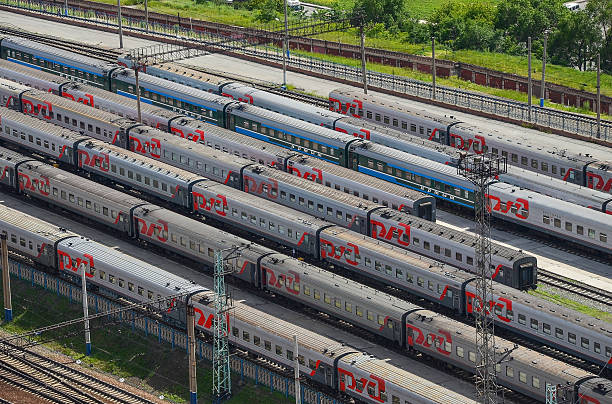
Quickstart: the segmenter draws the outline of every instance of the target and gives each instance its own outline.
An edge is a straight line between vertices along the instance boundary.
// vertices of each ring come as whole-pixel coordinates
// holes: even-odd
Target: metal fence
[[[30,282],[32,287],[41,287],[60,296],[67,297],[72,304],[82,304],[81,288],[25,264],[9,259],[9,268],[11,275],[15,278]],[[278,391],[286,397],[295,397],[294,380],[283,376],[248,360],[231,355],[230,364],[233,372],[243,381],[248,378],[256,385],[261,385],[269,388],[271,392]],[[142,332],[147,336],[157,337],[159,343],[166,343],[171,345],[172,349],[179,349],[187,351],[187,334],[131,311],[125,311],[114,315],[113,320],[119,320],[133,329]],[[300,391],[302,403],[307,404],[339,404],[343,402],[302,384]],[[89,308],[97,313],[119,308],[121,305],[101,296],[96,295],[89,292],[88,297]],[[197,338],[196,347],[196,354],[201,359],[212,361],[212,346]]]
[[[597,120],[593,117],[531,105],[531,121],[529,121],[528,104],[459,89],[440,86],[436,86],[436,100],[450,105],[454,105],[504,118],[508,118],[580,135],[612,141],[612,121],[601,121],[600,134],[597,133]],[[143,19],[122,18],[122,24],[125,29],[130,29],[178,39],[194,46],[214,46],[222,50],[241,53],[257,58],[282,63],[282,50],[277,47],[265,45],[252,45],[245,47],[248,39],[242,33],[229,38],[172,24],[151,23],[147,25]],[[75,7],[69,7],[66,11],[63,6],[39,0],[0,0],[0,4],[16,7],[107,26],[117,26],[117,15]],[[363,81],[360,67],[341,64],[323,60],[312,56],[301,56],[293,54],[288,60],[289,66],[352,82],[359,87]],[[432,99],[432,84],[430,83],[390,74],[367,71],[367,85],[427,99]]]

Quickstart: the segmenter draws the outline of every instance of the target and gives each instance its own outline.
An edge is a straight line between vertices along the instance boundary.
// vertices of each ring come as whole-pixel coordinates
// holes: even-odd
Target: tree
[[[403,0],[357,0],[353,6],[352,17],[356,22],[362,22],[367,26],[372,26],[375,24],[382,23],[387,28],[398,25],[402,18],[404,4]]]
[[[550,37],[548,49],[553,63],[572,66],[584,70],[587,66],[587,62],[593,60],[599,50],[599,46],[602,36],[600,28],[592,23],[591,17],[588,12],[583,10],[569,13],[564,17]]]
[[[561,20],[570,13],[562,3],[557,0],[509,0],[498,3],[495,19],[495,28],[499,29],[512,37],[518,42],[526,42],[527,38],[531,36],[534,40],[542,37],[544,31],[554,29]]]
[[[603,71],[612,72],[612,0],[590,0],[586,7],[586,13],[590,16],[592,23],[600,29],[602,35],[601,42],[599,46],[599,51],[601,55],[601,66]]]

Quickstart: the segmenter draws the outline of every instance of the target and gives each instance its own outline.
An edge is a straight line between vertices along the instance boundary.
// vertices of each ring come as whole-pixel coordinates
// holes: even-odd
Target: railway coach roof
[[[157,77],[143,73],[139,73],[139,85],[147,90],[154,92],[163,92],[164,95],[187,101],[196,105],[200,105],[204,102],[209,106],[214,105],[220,110],[226,105],[235,101],[221,96],[209,93],[209,92]],[[135,76],[132,70],[123,68],[113,73],[114,77],[128,81],[135,85]]]
[[[191,290],[204,289],[203,287],[196,285],[190,281],[133,257],[88,239],[82,238],[72,238],[58,242],[58,249],[62,248],[69,248],[82,254],[87,254],[91,255],[97,268],[100,268],[101,264],[117,269],[117,273],[128,273],[134,277],[131,279],[144,279],[149,282],[158,286],[167,288],[171,294],[176,293],[183,293]]]
[[[86,180],[79,176],[59,169],[42,162],[33,161],[24,163],[21,167],[26,167],[37,172],[53,181],[57,181],[76,188],[89,198],[99,197],[104,201],[108,201],[120,206],[124,206],[124,212],[129,212],[132,207],[145,203],[143,200],[94,182]]]
[[[494,293],[511,300],[521,305],[531,308],[536,312],[541,313],[559,320],[555,323],[560,324],[570,322],[577,326],[590,329],[594,332],[607,338],[612,338],[612,324],[596,318],[578,312],[552,302],[545,301],[544,299],[540,299],[504,285],[494,285]]]
[[[70,51],[56,48],[26,39],[15,37],[10,37],[2,41],[2,46],[9,46],[16,50],[20,50],[24,52],[33,53],[43,58],[47,58],[56,63],[67,65],[69,67],[78,67],[83,70],[100,75],[105,75],[111,70],[118,66],[114,63],[106,62],[83,55],[74,53]]]
[[[352,243],[360,248],[365,248],[400,262],[404,265],[410,265],[438,275],[442,277],[451,279],[455,282],[462,283],[475,277],[476,276],[451,265],[444,263],[376,239],[358,233],[345,228],[335,226],[324,230],[320,233],[323,235],[328,234],[335,236],[340,236],[346,241]]]
[[[26,161],[30,160],[34,161],[33,159],[15,151],[1,147],[0,148],[0,161],[8,163],[12,163],[13,165],[22,161]]]
[[[25,76],[29,76],[46,81],[47,82],[54,83],[58,85],[69,82],[69,79],[57,76],[57,75],[39,70],[35,70],[17,63],[8,61],[0,58],[0,69],[9,71],[16,72]]]
[[[354,208],[366,211],[382,205],[333,189],[327,187],[310,181],[305,181],[303,178],[286,173],[285,172],[261,166],[247,168],[267,178],[277,180],[302,190],[313,196],[315,202],[318,197],[322,197],[337,201]]]
[[[336,141],[336,146],[343,145],[355,139],[353,136],[291,117],[248,104],[240,103],[231,107],[233,113],[240,115],[255,116],[273,122],[276,130],[283,130],[290,134],[299,131],[306,132],[309,136],[315,136],[320,139],[325,139],[328,141]]]
[[[107,144],[101,141],[88,138],[87,142],[81,143],[80,149],[84,146],[101,153],[107,154],[123,161],[127,165],[139,166],[164,176],[175,178],[181,181],[188,182],[194,180],[208,180],[198,175],[150,158],[142,156],[136,153],[128,151],[119,147]]]
[[[163,63],[154,67],[168,72],[179,74],[188,78],[204,82],[210,85],[217,87],[222,84],[235,81],[226,78],[217,76],[189,68],[179,63]]]
[[[316,160],[312,157],[302,155],[297,157],[293,157],[291,160],[304,164],[309,164],[309,159],[314,163],[313,167],[324,165],[324,172],[328,174],[339,176],[362,184],[375,189],[395,195],[407,198],[412,201],[420,200],[424,198],[434,202],[435,198],[419,191],[408,188],[395,184],[355,171],[350,170],[327,162]]]
[[[402,113],[418,116],[424,119],[433,120],[438,123],[445,126],[458,122],[458,120],[452,116],[446,117],[431,115],[426,111],[422,109],[411,107],[405,104],[399,104],[392,101],[388,101],[378,98],[370,96],[354,90],[340,88],[331,91],[329,95],[331,99],[335,93],[349,98],[367,102],[381,106]]]
[[[17,228],[22,229],[32,234],[34,234],[53,242],[69,237],[79,237],[77,234],[70,231],[40,220],[17,210],[1,205],[0,206],[0,222],[11,224]],[[5,231],[8,229],[3,229],[1,230]]]
[[[475,248],[476,244],[476,237],[470,234],[443,226],[405,213],[399,212],[389,209],[377,211],[373,214],[382,216],[386,219],[394,220],[407,225],[414,229],[419,229],[427,232],[435,236],[437,236],[463,244],[471,248]],[[492,254],[506,259],[513,262],[522,258],[531,257],[531,256],[517,250],[503,246],[494,242],[491,244],[491,252]]]
[[[255,209],[265,211],[267,215],[272,213],[274,217],[294,222],[312,228],[314,233],[318,229],[329,224],[329,222],[308,215],[268,200],[251,195],[244,192],[216,182],[210,181],[197,183],[193,187],[193,191],[196,192],[201,189],[213,192],[225,197],[229,200],[238,202]]]
[[[137,123],[133,121],[110,112],[105,111],[62,97],[39,90],[32,90],[27,93],[28,97],[47,102],[53,106],[60,107],[64,109],[72,111],[79,115],[84,117],[90,121],[98,121],[106,123],[112,123],[121,127],[128,127]]]
[[[6,125],[10,121],[26,126],[31,130],[41,133],[42,137],[47,139],[50,135],[54,137],[63,139],[66,142],[74,142],[85,139],[89,139],[89,137],[80,134],[71,130],[67,129],[61,127],[25,114],[4,107],[0,107],[0,114],[2,117],[2,124]]]

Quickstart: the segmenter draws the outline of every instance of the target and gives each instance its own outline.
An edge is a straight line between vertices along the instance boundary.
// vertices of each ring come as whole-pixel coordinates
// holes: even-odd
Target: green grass
[[[462,80],[456,77],[443,78],[437,77],[436,82],[437,84],[455,88],[459,88],[519,101],[523,102],[527,102],[528,95],[519,91],[493,88]],[[427,82],[432,82],[432,76],[428,74],[404,68],[397,68],[390,66],[372,63],[367,63],[366,66],[368,70],[397,75]],[[329,55],[324,56],[320,54],[294,50],[292,53],[316,58],[355,67],[361,67],[361,60]],[[563,105],[545,101],[545,106],[561,110],[595,116],[595,113],[585,108],[580,108],[568,107]],[[532,99],[534,105],[538,103],[538,96],[534,95]],[[602,114],[602,119],[612,119],[612,116]]]
[[[261,26],[254,18],[254,12],[226,5],[221,3],[209,2],[197,4],[192,0],[151,0],[149,4],[149,10],[174,15],[178,12],[184,17],[198,18],[210,21],[243,26]],[[496,53],[463,50],[459,51],[452,51],[440,46],[436,53],[438,58],[482,66],[488,68],[522,76],[527,76],[527,58]],[[592,71],[583,72],[572,68],[549,64],[546,68],[546,77],[549,82],[591,92],[596,92],[596,73]],[[367,46],[425,56],[431,56],[430,44],[411,44],[406,41],[406,36],[402,33],[393,36],[383,35],[373,38],[368,37],[366,42]],[[357,45],[359,40],[356,29],[350,29],[344,32],[335,32],[318,35],[314,38]],[[419,1],[407,0],[407,6],[416,13],[426,15],[436,9],[444,0],[431,0]],[[612,96],[612,75],[601,74],[601,91],[603,95]],[[445,85],[461,88],[476,88],[463,80],[452,80],[444,81]],[[539,80],[541,73],[541,61],[532,59],[533,80]],[[503,96],[506,92],[494,89],[487,90],[482,86],[478,86],[476,91]],[[347,64],[352,64],[347,60],[317,54],[316,56],[325,60],[332,60]],[[590,113],[586,111],[549,104],[550,107],[577,112]],[[134,5],[136,0],[123,0],[123,4],[143,9],[143,5]],[[524,100],[527,96],[512,92],[510,98],[516,100]],[[314,0],[320,4],[329,5],[337,0]],[[350,7],[352,0],[342,0],[342,7]],[[368,65],[376,71],[389,71],[375,65]],[[106,3],[116,4],[115,0],[95,0]],[[431,81],[431,75],[422,75],[422,80]],[[409,77],[414,77],[413,73],[405,74]]]
[[[582,304],[561,296],[557,294],[539,289],[528,291],[529,294],[540,297],[568,308],[579,312],[602,320],[607,322],[612,323],[612,313],[610,312],[599,310],[589,306]]]
[[[146,337],[140,331],[132,332],[129,326],[104,326],[92,332],[93,355],[86,357],[84,350],[84,339],[81,325],[75,328],[63,329],[59,332],[44,335],[45,339],[55,338],[45,346],[82,361],[84,366],[90,366],[118,377],[123,377],[131,384],[156,395],[163,394],[166,398],[176,402],[185,402],[189,400],[187,358],[185,352],[179,349],[172,350],[170,345],[166,343],[159,344],[156,337]],[[37,328],[71,319],[82,317],[82,309],[80,304],[70,304],[68,299],[40,288],[33,288],[30,283],[12,278],[11,283],[14,319],[11,323],[3,323],[0,328],[11,333],[21,333]],[[290,404],[294,400],[289,400],[279,393],[271,393],[267,387],[258,387],[251,383],[238,387],[239,378],[235,374],[232,383],[234,394],[227,404],[265,404],[269,403]],[[211,402],[212,369],[209,361],[198,360],[198,392],[199,402]],[[92,328],[102,324],[91,322]]]

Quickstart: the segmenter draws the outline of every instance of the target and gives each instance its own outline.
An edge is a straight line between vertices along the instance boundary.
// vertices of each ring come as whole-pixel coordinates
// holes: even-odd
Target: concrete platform
[[[43,23],[39,19],[2,11],[0,15],[0,23],[13,25],[26,30],[57,36],[67,39],[102,45],[109,47],[119,47],[118,34],[98,31],[47,21]],[[224,55],[214,54],[182,61],[186,63],[233,73],[281,84],[282,80],[282,69],[265,66]],[[452,115],[461,120],[494,130],[524,131],[524,129],[515,125],[442,108],[435,106],[371,91],[369,93],[391,100],[427,110],[439,114]],[[331,90],[345,85],[288,71],[287,78],[288,83],[326,97]],[[584,146],[588,145],[590,152],[600,159],[612,159],[612,151],[607,147],[569,138],[562,138],[566,141]],[[155,42],[124,36],[123,40],[125,49],[155,44]]]
[[[309,330],[317,330],[320,334],[369,353],[396,366],[462,395],[469,401],[474,399],[475,387],[470,383],[456,379],[448,374],[442,372],[389,350],[385,348],[297,312],[287,310],[283,307],[243,290],[228,285],[228,289],[236,302],[240,302]],[[127,254],[194,281],[203,286],[213,289],[213,281],[211,277],[146,249],[141,248],[127,240],[121,239],[100,230],[89,227],[78,222],[67,218],[58,211],[57,213],[30,203],[26,203],[21,199],[4,192],[0,192],[0,204],[16,209],[54,224],[63,227]]]

